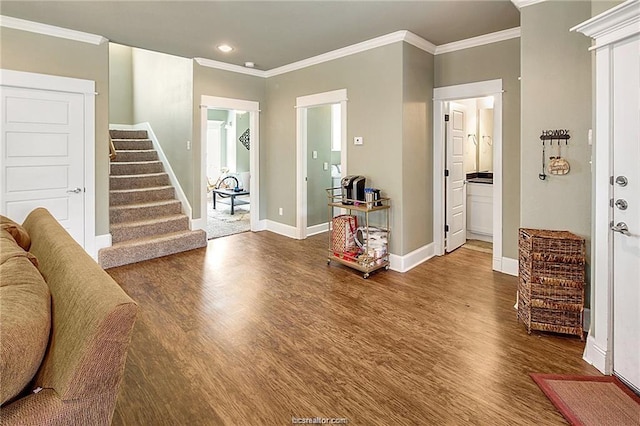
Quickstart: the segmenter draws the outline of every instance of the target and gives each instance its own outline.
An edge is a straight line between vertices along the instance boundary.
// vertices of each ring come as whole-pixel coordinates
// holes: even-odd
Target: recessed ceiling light
[[[227,44],[222,44],[217,46],[218,50],[219,50],[225,53],[231,52],[233,49],[233,47],[232,47]]]
[[[249,68],[253,68],[255,67],[255,63],[253,62],[248,61],[246,62],[245,63],[245,67]]]

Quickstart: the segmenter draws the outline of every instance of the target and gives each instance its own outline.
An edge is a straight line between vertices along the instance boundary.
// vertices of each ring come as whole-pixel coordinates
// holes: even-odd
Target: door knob
[[[71,189],[70,189],[65,192],[70,193],[77,193],[75,194],[82,192],[82,189],[78,187],[75,188]]]
[[[614,226],[612,221],[610,227],[612,231],[620,233],[626,236],[631,236],[631,234],[629,231],[627,224],[623,222],[619,222]]]
[[[620,186],[624,187],[628,184],[628,180],[627,177],[623,176],[619,176],[615,179],[615,183],[619,185]]]
[[[622,210],[626,210],[628,208],[628,204],[626,200],[622,199],[618,199],[617,201],[616,199],[615,205],[618,209]]]

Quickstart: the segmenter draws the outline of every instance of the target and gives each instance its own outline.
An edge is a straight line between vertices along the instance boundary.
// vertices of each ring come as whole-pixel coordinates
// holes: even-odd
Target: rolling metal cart
[[[368,278],[372,272],[381,269],[389,270],[390,265],[389,257],[390,225],[390,198],[383,197],[372,201],[365,201],[346,199],[341,195],[341,188],[328,188],[327,193],[330,224],[330,236],[327,265],[333,261],[357,270],[363,273],[363,278]]]

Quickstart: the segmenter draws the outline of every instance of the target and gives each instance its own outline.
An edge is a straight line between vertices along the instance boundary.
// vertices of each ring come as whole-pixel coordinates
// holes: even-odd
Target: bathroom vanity
[[[467,174],[467,239],[475,239],[485,241],[492,242],[493,224],[493,172],[473,172]]]

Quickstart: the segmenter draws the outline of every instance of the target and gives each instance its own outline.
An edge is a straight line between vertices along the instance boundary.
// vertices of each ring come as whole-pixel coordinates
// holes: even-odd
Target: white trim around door
[[[95,81],[88,80],[2,69],[0,69],[0,85],[9,87],[81,94],[84,98],[84,223],[84,242],[83,247],[88,254],[97,259],[95,224],[95,125]],[[105,153],[107,148],[105,145]]]
[[[201,174],[199,187],[201,196],[201,210],[200,219],[193,221],[195,228],[206,230],[207,211],[206,166],[206,157],[208,114],[208,109],[222,109],[247,111],[250,115],[250,121],[249,125],[250,133],[250,200],[251,206],[250,213],[251,231],[255,232],[262,230],[259,221],[260,204],[259,183],[260,144],[259,123],[259,102],[253,101],[202,95],[200,104],[201,124],[201,146],[200,150],[201,168]]]
[[[511,265],[502,258],[502,118],[502,79],[437,88],[434,88],[434,168],[434,193],[433,203],[434,209],[433,216],[434,254],[443,256],[445,248],[445,125],[444,119],[445,102],[479,97],[494,96],[493,174],[493,270],[513,274]]]
[[[297,143],[296,192],[296,239],[304,239],[315,232],[314,230],[307,230],[307,188],[306,184],[307,168],[307,109],[312,107],[339,103],[341,107],[341,177],[347,176],[347,89],[340,89],[332,91],[298,97],[296,99],[296,112],[297,134],[296,139]]]

